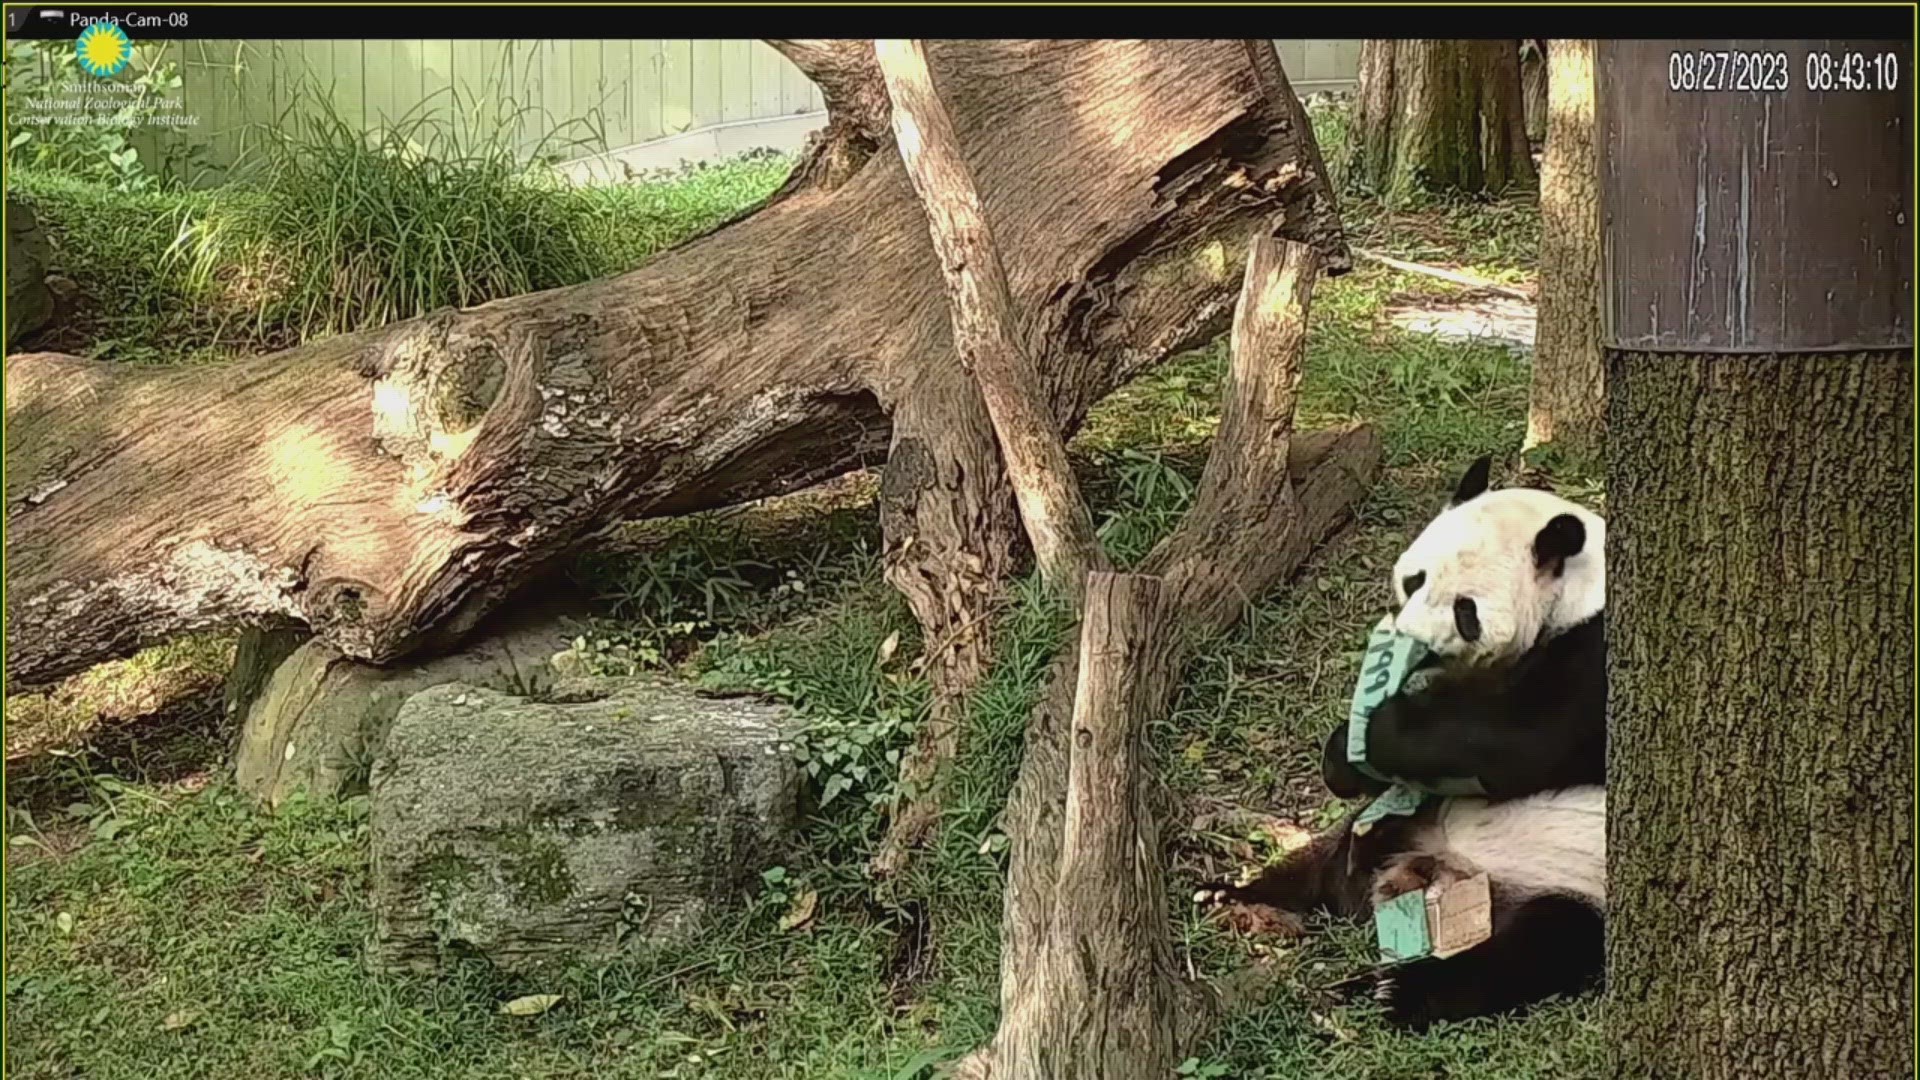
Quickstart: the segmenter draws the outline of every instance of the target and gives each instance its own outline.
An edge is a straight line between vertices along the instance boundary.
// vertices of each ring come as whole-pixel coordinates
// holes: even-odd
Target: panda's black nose
[[[1482,628],[1479,620],[1475,601],[1468,597],[1459,597],[1454,601],[1453,608],[1457,632],[1464,641],[1477,642],[1482,634]]]

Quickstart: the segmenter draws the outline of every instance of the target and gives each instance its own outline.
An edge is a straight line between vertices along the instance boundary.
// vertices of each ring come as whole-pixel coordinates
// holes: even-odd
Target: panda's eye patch
[[[1453,607],[1457,631],[1462,639],[1468,642],[1478,641],[1482,633],[1482,629],[1477,612],[1477,605],[1473,599],[1465,597],[1455,599]]]
[[[1404,595],[1410,598],[1424,583],[1427,575],[1422,571],[1403,578],[1401,583]]]

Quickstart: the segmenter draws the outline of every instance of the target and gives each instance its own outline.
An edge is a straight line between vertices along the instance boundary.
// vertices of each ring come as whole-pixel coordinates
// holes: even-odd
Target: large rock
[[[605,958],[637,940],[680,940],[696,932],[709,912],[742,902],[764,868],[782,861],[798,823],[799,771],[781,745],[797,730],[790,710],[744,700],[704,698],[685,688],[646,681],[565,679],[543,701],[455,684],[415,694],[401,709],[372,774],[373,900],[377,923],[373,963],[385,968],[432,969],[450,955],[481,955],[508,971],[527,971],[560,957]]]
[[[53,315],[53,297],[46,281],[51,255],[50,248],[31,207],[9,195],[5,200],[7,227],[6,247],[5,344],[8,349],[24,336],[46,325]]]
[[[316,640],[301,640],[284,631],[260,632],[243,639],[228,686],[228,708],[245,714],[234,764],[236,786],[272,807],[299,791],[313,798],[332,798],[364,792],[369,770],[390,726],[406,699],[428,687],[457,682],[521,694],[539,693],[557,678],[551,663],[577,631],[572,606],[563,603],[501,614],[457,652],[382,668],[352,660]]]

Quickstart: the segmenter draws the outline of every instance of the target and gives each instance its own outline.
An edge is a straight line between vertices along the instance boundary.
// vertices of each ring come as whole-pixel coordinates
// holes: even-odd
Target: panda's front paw
[[[1444,887],[1474,876],[1479,868],[1466,859],[1450,852],[1434,854],[1410,852],[1396,855],[1386,860],[1374,876],[1372,888],[1372,902],[1378,906],[1406,893],[1423,890],[1436,884]]]
[[[1240,933],[1252,936],[1299,936],[1305,932],[1304,922],[1295,914],[1252,898],[1246,890],[1228,883],[1215,883],[1203,887],[1194,895],[1195,902],[1208,910],[1209,917]]]
[[[1378,796],[1386,791],[1390,785],[1363,774],[1348,761],[1347,754],[1348,725],[1344,722],[1332,732],[1323,745],[1322,779],[1330,792],[1339,798],[1346,799]]]
[[[1425,1007],[1426,1002],[1417,985],[1418,979],[1411,983],[1403,980],[1399,973],[1389,972],[1376,979],[1373,986],[1373,996],[1390,1024],[1416,1033],[1423,1032],[1431,1026],[1432,1020]]]

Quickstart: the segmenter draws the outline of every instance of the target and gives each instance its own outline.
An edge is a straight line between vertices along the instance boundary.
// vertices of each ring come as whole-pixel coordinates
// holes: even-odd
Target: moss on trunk
[[[1349,173],[1361,184],[1397,200],[1439,191],[1496,192],[1533,185],[1535,175],[1525,128],[1518,47],[1516,40],[1368,40],[1363,46],[1353,126],[1354,155]]]
[[[1609,962],[1617,1077],[1695,1079],[1912,1076],[1913,900],[1912,354],[1907,352],[1749,357],[1616,354],[1609,356],[1612,752]]]

